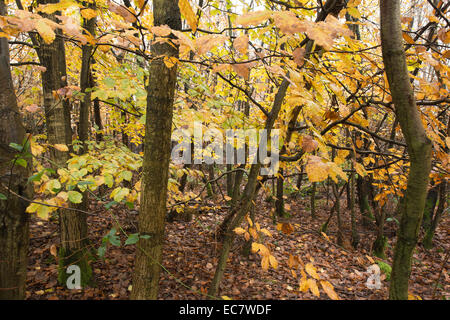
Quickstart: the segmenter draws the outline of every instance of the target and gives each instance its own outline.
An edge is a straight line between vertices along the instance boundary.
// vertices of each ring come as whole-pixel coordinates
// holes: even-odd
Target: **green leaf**
[[[109,173],[105,173],[104,177],[105,183],[110,189],[112,187],[114,183],[114,179],[112,175]]]
[[[37,216],[42,219],[47,220],[49,216],[50,211],[51,213],[51,208],[47,206],[43,205],[39,205],[36,212]]]
[[[13,142],[9,144],[9,146],[16,150],[20,152],[22,152],[23,148],[23,146],[16,143],[13,143]]]
[[[87,185],[92,185],[95,183],[91,181],[81,181],[76,184],[80,186]]]
[[[69,191],[68,193],[68,197],[71,202],[74,203],[81,203],[82,201],[82,194],[76,191]]]
[[[130,171],[123,171],[120,175],[123,179],[127,181],[131,181],[132,177],[132,172]]]
[[[127,201],[126,203],[125,203],[130,210],[134,209],[134,203],[132,202]]]
[[[116,246],[120,246],[121,244],[120,238],[118,236],[114,235],[109,237],[109,241],[112,245]]]
[[[104,245],[100,246],[97,250],[97,253],[100,258],[103,258],[105,254],[107,249],[106,245]]]
[[[114,205],[118,203],[116,201],[112,201],[108,203],[105,205],[105,208],[108,210]]]
[[[135,233],[130,235],[129,235],[128,239],[125,241],[125,245],[129,245],[137,243],[139,239],[139,233]]]
[[[104,84],[105,84],[107,88],[114,88],[115,84],[115,80],[110,77],[108,77],[104,79]]]
[[[46,170],[45,169],[36,174],[31,176],[31,177],[28,178],[28,182],[40,181],[42,177]]]
[[[114,236],[116,234],[117,230],[114,228],[112,228],[109,232],[107,236],[107,237]]]
[[[121,202],[129,193],[131,191],[127,188],[117,187],[117,188],[113,190],[110,196],[112,198],[117,202]]]
[[[61,183],[56,179],[52,179],[54,180],[49,180],[46,185],[48,190],[54,193],[57,193],[61,188]]]
[[[7,200],[7,198],[4,194],[0,193],[0,200]]]
[[[26,168],[28,163],[27,163],[25,159],[21,158],[17,158],[16,160],[15,158],[15,164],[19,165],[25,168]]]

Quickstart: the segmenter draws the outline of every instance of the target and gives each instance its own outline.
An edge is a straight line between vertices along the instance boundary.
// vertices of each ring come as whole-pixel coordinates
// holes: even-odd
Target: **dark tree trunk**
[[[45,67],[46,71],[42,73],[42,81],[47,130],[47,136],[49,144],[64,144],[70,147],[72,140],[72,133],[70,123],[70,104],[69,100],[53,94],[67,85],[66,61],[64,40],[57,36],[51,44],[47,44],[41,39],[36,39],[39,43],[37,50],[41,65]],[[66,268],[71,265],[76,265],[80,267],[81,273],[81,282],[82,286],[89,284],[92,276],[92,272],[88,261],[87,246],[87,223],[85,214],[71,210],[59,210],[61,246],[59,253],[59,282],[64,285],[67,277]],[[65,167],[69,156],[68,152],[62,152],[52,148],[51,151],[51,158],[56,167]],[[47,0],[40,0],[39,4],[57,3],[59,1]],[[41,14],[49,19],[56,20],[55,15],[60,13],[56,12],[51,15]]]
[[[424,237],[422,243],[425,249],[430,249],[433,247],[432,242],[436,229],[441,218],[444,212],[448,198],[447,187],[447,183],[444,179],[439,186],[439,203],[435,213],[434,214],[431,219],[429,226],[426,228]]]
[[[168,178],[169,164],[171,152],[171,133],[173,110],[173,106],[177,74],[177,67],[168,68],[160,56],[178,57],[178,47],[165,43],[154,43],[151,48],[154,58],[150,63],[147,101],[146,128],[143,170],[143,189],[141,199],[141,208],[139,216],[139,231],[141,235],[149,235],[148,239],[141,238],[138,242],[133,280],[133,289],[131,295],[131,299],[157,299],[159,285],[160,265],[162,257],[162,247],[164,240],[164,235]],[[154,26],[166,25],[175,30],[181,30],[181,17],[177,0],[153,0],[153,7]]]
[[[96,133],[96,141],[99,142],[103,140],[103,136],[102,132],[103,128],[101,116],[100,107],[100,103],[98,99],[99,98],[95,98],[93,104],[94,117],[95,125],[97,126],[97,130],[99,131],[101,131]]]
[[[10,143],[23,145],[26,140],[26,134],[18,108],[11,75],[9,50],[7,38],[0,36],[0,158],[0,192],[2,196],[0,200],[0,300],[25,299],[25,287],[27,267],[27,255],[29,239],[29,214],[25,212],[27,203],[15,195],[31,198],[32,189],[27,183],[31,161],[28,161],[27,169],[12,161],[18,154],[17,150],[10,147]],[[0,15],[6,15],[6,8],[4,0],[0,0]],[[26,147],[23,152],[31,152]]]

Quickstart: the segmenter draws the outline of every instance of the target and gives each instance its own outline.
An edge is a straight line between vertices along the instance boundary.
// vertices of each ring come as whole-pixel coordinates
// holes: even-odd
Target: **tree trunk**
[[[82,46],[82,63],[80,75],[80,84],[81,92],[84,93],[84,97],[82,98],[80,103],[79,126],[79,139],[83,144],[83,152],[87,152],[86,143],[89,139],[89,135],[90,127],[89,118],[91,106],[91,94],[89,90],[92,83],[91,78],[91,71],[92,57],[91,57],[93,48],[91,44],[88,43]],[[96,18],[88,19],[83,19],[83,26],[94,38],[95,34],[95,31]],[[89,7],[93,7],[91,4]]]
[[[431,165],[431,142],[426,135],[416,103],[410,80],[404,51],[400,18],[400,0],[380,0],[381,34],[382,51],[385,69],[397,117],[405,139],[410,157],[410,167],[404,203],[401,208],[401,219],[397,242],[395,247],[390,288],[390,299],[408,299],[408,282],[411,271],[411,262],[413,251],[416,245],[424,208]]]
[[[234,187],[236,187],[235,183],[234,182],[234,176],[235,176],[232,172],[231,174],[227,174],[226,180],[227,190],[227,194],[229,197],[233,197]],[[226,167],[226,171],[228,172],[233,170],[233,165],[231,164],[227,164]],[[238,173],[239,172],[236,172],[236,176]]]
[[[143,189],[141,197],[141,207],[138,224],[140,234],[151,236],[147,239],[140,238],[137,251],[133,279],[133,288],[130,299],[157,299],[159,284],[160,267],[164,234],[169,164],[171,152],[171,130],[173,111],[174,94],[176,85],[177,67],[168,68],[161,56],[178,57],[178,48],[170,44],[164,43],[154,43],[151,48],[154,59],[150,62],[149,71],[149,83],[147,89],[147,103],[145,143],[143,169]],[[154,26],[166,25],[175,30],[181,30],[181,17],[177,0],[153,0],[153,6]]]
[[[315,198],[316,194],[316,189],[317,183],[315,182],[314,181],[311,185],[310,205],[310,207],[311,216],[314,220],[316,217],[316,210],[315,206],[316,204]]]
[[[64,144],[70,147],[72,140],[72,133],[70,123],[70,102],[63,96],[53,95],[60,89],[67,86],[66,62],[64,40],[59,36],[57,31],[57,36],[51,44],[47,44],[41,39],[37,39],[39,45],[37,52],[42,66],[46,67],[46,71],[42,72],[42,79],[44,102],[47,130],[47,137],[50,145],[59,144]],[[61,284],[65,285],[67,277],[66,268],[71,265],[77,265],[81,271],[81,285],[84,286],[90,283],[92,272],[88,262],[87,245],[87,227],[86,214],[69,210],[59,210],[60,226],[61,247],[59,251],[59,274],[58,279]],[[56,167],[65,167],[69,156],[69,152],[62,152],[52,148],[51,151],[51,159],[54,163]],[[56,20],[55,15],[60,14],[57,12],[51,15],[41,14],[47,18]],[[39,4],[55,3],[58,1],[46,0],[40,0]]]
[[[432,217],[429,227],[426,229],[424,237],[422,243],[425,249],[430,249],[433,247],[432,242],[436,229],[441,218],[444,212],[445,207],[448,200],[447,187],[447,183],[444,179],[439,186],[439,201],[438,206],[435,213]]]
[[[439,189],[439,185],[432,187],[428,192],[426,199],[424,213],[423,217],[422,226],[424,230],[428,230],[430,228],[438,198]]]
[[[32,190],[27,183],[27,179],[31,162],[30,160],[26,168],[12,162],[19,152],[8,146],[12,143],[24,145],[26,138],[25,129],[18,108],[11,75],[9,50],[7,38],[0,36],[0,158],[0,192],[2,196],[0,200],[0,300],[25,299],[25,288],[27,265],[27,255],[29,239],[29,215],[25,211],[27,203],[10,192],[30,198]],[[6,15],[6,8],[4,0],[0,0],[0,15]],[[28,148],[24,148],[23,152],[30,152]]]
[[[284,178],[283,176],[284,172],[282,168],[280,167],[278,171],[278,176],[276,180],[276,197],[275,204],[276,214],[278,217],[282,217],[285,215],[284,204],[284,197],[283,199],[284,193]]]
[[[356,249],[359,243],[360,239],[360,237],[358,233],[356,220],[355,205],[355,175],[354,162],[352,162],[351,169],[352,170],[349,183],[350,187],[350,207],[351,215],[352,237],[352,246]],[[353,161],[357,161],[356,160],[353,156]]]
[[[305,167],[301,166],[301,170],[299,174],[298,175],[296,186],[298,190],[299,195],[300,194],[301,188],[302,187],[303,173],[303,168]]]
[[[99,142],[103,140],[103,136],[102,132],[103,128],[101,116],[100,107],[100,103],[98,99],[99,98],[95,98],[93,103],[94,117],[95,124],[97,127],[97,131],[100,131],[96,133],[96,141]],[[91,85],[94,86],[94,85],[95,84]]]
[[[377,235],[373,245],[373,254],[378,257],[384,259],[386,259],[385,251],[387,244],[387,240],[385,236],[384,235],[384,224],[386,216],[386,212],[384,208],[385,207],[379,206],[375,215],[376,224],[377,230]]]

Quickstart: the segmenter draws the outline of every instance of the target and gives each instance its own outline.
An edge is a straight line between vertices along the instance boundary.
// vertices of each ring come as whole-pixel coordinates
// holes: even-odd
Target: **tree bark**
[[[166,210],[167,190],[171,143],[171,130],[173,111],[174,94],[176,85],[177,67],[168,68],[160,56],[178,57],[178,47],[165,43],[154,43],[151,48],[154,59],[150,62],[149,71],[149,83],[147,89],[148,94],[147,99],[146,128],[143,170],[143,189],[141,199],[141,209],[139,217],[139,231],[141,235],[149,235],[149,239],[139,239],[133,278],[133,288],[130,299],[157,299],[159,284],[160,266],[162,255]],[[171,29],[181,30],[181,17],[177,0],[153,0],[153,9],[154,25],[168,25]]]
[[[79,139],[83,144],[83,152],[87,152],[86,143],[89,139],[89,133],[90,127],[89,118],[91,106],[91,94],[88,90],[91,86],[92,82],[91,79],[91,75],[92,53],[93,49],[92,44],[88,43],[82,46],[82,63],[80,75],[80,87],[81,91],[84,95],[80,103],[79,126]],[[96,17],[88,20],[83,18],[83,25],[84,29],[94,37],[95,33]],[[94,8],[93,4],[88,6]]]
[[[70,147],[72,140],[72,135],[70,113],[70,101],[63,96],[58,96],[58,90],[67,86],[66,60],[64,40],[58,36],[61,31],[57,31],[57,36],[51,44],[46,44],[41,38],[35,38],[39,45],[37,51],[41,64],[47,69],[41,73],[42,81],[47,132],[47,138],[50,145],[59,144],[64,144]],[[81,271],[81,285],[85,286],[91,282],[92,272],[88,261],[87,240],[87,225],[86,214],[69,210],[59,210],[61,247],[59,251],[59,272],[58,279],[61,284],[65,285],[67,277],[66,268],[71,265],[77,265]],[[65,167],[69,156],[69,152],[61,152],[51,147],[51,159],[57,168],[61,167]],[[41,14],[45,17],[56,21],[55,15],[60,14],[58,11],[51,15]],[[57,3],[59,1],[49,0],[39,0],[39,4]]]
[[[32,189],[27,184],[27,179],[29,172],[30,160],[26,168],[12,162],[17,155],[17,151],[9,146],[12,142],[23,146],[26,139],[25,129],[18,108],[11,75],[9,49],[7,38],[0,36],[0,158],[0,192],[7,200],[0,199],[0,300],[25,299],[25,288],[27,265],[27,255],[29,239],[29,216],[25,211],[27,204],[21,199],[15,196],[11,191],[19,195],[31,198]],[[6,8],[4,0],[0,0],[0,15],[6,15]],[[26,147],[23,152],[31,152]]]
[[[431,142],[428,138],[422,123],[420,114],[417,108],[413,91],[411,85],[404,51],[400,18],[400,0],[380,0],[381,34],[382,53],[387,77],[397,118],[405,138],[410,159],[410,167],[404,204],[400,207],[401,219],[397,242],[395,247],[390,287],[390,299],[408,299],[408,282],[411,271],[411,262],[413,251],[416,245],[424,209],[431,166]]]

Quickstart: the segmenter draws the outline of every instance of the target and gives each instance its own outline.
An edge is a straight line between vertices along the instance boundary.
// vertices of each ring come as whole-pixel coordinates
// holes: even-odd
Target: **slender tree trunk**
[[[385,251],[387,243],[387,239],[384,235],[384,224],[386,216],[386,212],[384,208],[385,207],[380,206],[376,211],[378,212],[375,214],[376,224],[377,229],[376,230],[377,235],[373,245],[373,254],[378,257],[384,259],[386,259]]]
[[[229,197],[233,197],[234,189],[236,186],[234,182],[235,178],[234,180],[235,175],[237,176],[238,172],[236,172],[236,174],[227,174],[226,180],[227,190],[227,194]],[[228,171],[232,171],[233,169],[233,165],[231,164],[227,164],[226,166],[226,170]]]
[[[149,235],[148,239],[141,238],[138,243],[133,278],[133,288],[130,299],[157,299],[159,285],[160,265],[162,257],[162,248],[164,237],[168,176],[171,144],[171,130],[173,111],[173,106],[177,74],[177,67],[168,68],[160,56],[178,57],[178,48],[170,44],[164,43],[154,43],[151,48],[154,59],[150,62],[149,71],[149,83],[147,89],[148,94],[147,99],[146,128],[143,170],[143,189],[141,197],[141,208],[139,216],[139,231],[141,235]],[[166,25],[175,30],[181,30],[181,17],[177,0],[153,0],[153,7],[154,26]]]
[[[433,247],[432,242],[436,229],[441,218],[444,212],[445,207],[448,200],[447,183],[444,179],[439,186],[439,201],[438,206],[435,213],[432,217],[429,227],[425,230],[425,234],[422,243],[425,249],[430,249]]]
[[[0,158],[0,201],[0,300],[25,299],[25,288],[27,265],[27,255],[29,239],[29,214],[24,211],[28,204],[11,192],[31,199],[32,190],[27,183],[31,161],[27,161],[27,169],[13,162],[14,158],[18,155],[17,151],[9,146],[11,142],[22,146],[26,140],[25,129],[18,108],[11,75],[9,49],[7,38],[0,36]],[[0,15],[6,15],[6,10],[4,0],[0,0]],[[30,152],[29,148],[24,148],[24,152]]]
[[[356,218],[355,207],[355,176],[354,163],[352,162],[351,170],[352,170],[349,183],[350,187],[350,207],[351,215],[352,237],[352,247],[356,249],[359,243],[360,239],[357,228]],[[352,161],[356,161],[354,157]]]
[[[122,126],[121,131],[122,142],[125,146],[129,147],[129,138],[125,131],[125,130]],[[128,122],[128,118],[126,113],[124,112],[121,113],[121,117],[124,125],[125,124]]]
[[[285,215],[284,206],[284,197],[283,199],[284,193],[284,178],[283,176],[284,172],[282,168],[280,167],[278,171],[278,176],[276,180],[276,195],[275,206],[276,214],[278,217],[282,217]]]
[[[440,185],[438,185],[433,187],[428,191],[426,199],[424,212],[422,224],[423,229],[426,230],[430,228],[438,198],[439,191]]]
[[[314,220],[316,217],[316,203],[315,199],[316,193],[317,183],[315,182],[314,181],[311,185],[310,205],[310,207],[311,216]]]
[[[385,69],[395,109],[396,115],[405,138],[410,159],[410,167],[404,203],[401,208],[401,219],[397,242],[395,247],[390,287],[390,299],[408,299],[408,282],[411,271],[411,262],[413,251],[416,245],[424,208],[431,165],[431,142],[426,135],[415,100],[414,93],[412,89],[404,51],[400,18],[400,0],[380,0],[381,34],[382,51]]]
[[[337,229],[338,227],[337,234],[337,244],[341,246],[343,245],[344,241],[342,229],[340,201],[340,196],[337,184],[333,181],[332,183],[332,187],[335,198],[335,208],[337,220]]]
[[[47,130],[47,137],[50,145],[59,144],[65,144],[70,147],[72,140],[72,132],[70,124],[70,102],[63,96],[59,96],[55,94],[60,89],[67,86],[66,62],[64,40],[57,36],[51,44],[47,44],[41,39],[37,39],[39,45],[37,52],[42,66],[46,67],[46,71],[42,72],[42,79],[44,102]],[[59,251],[59,274],[58,279],[61,284],[65,284],[67,276],[66,272],[66,268],[71,265],[77,265],[81,271],[81,282],[82,286],[89,284],[92,274],[88,261],[87,250],[87,227],[85,214],[68,210],[59,210],[60,226],[61,247]],[[68,152],[62,152],[52,148],[51,151],[51,158],[56,167],[65,167],[69,156]],[[56,12],[51,15],[41,14],[45,17],[54,20],[56,15],[61,13]],[[47,0],[40,0],[39,4],[57,3],[57,1]]]
[[[91,106],[91,94],[89,90],[92,83],[91,78],[91,66],[93,58],[91,57],[93,49],[91,44],[88,43],[82,46],[82,63],[80,75],[80,84],[81,92],[85,94],[80,103],[79,126],[79,139],[83,144],[83,152],[87,152],[86,143],[89,139],[89,133],[90,127],[89,118]],[[95,35],[95,30],[96,18],[93,18],[89,20],[84,19],[83,27],[94,37]]]
[[[296,186],[298,190],[299,194],[302,186],[303,176],[303,172],[304,168],[305,167],[301,166],[301,170],[299,174],[298,174]]]
[[[95,98],[93,104],[94,116],[94,120],[97,127],[97,130],[101,132],[99,132],[96,133],[96,141],[99,142],[103,140],[103,136],[102,132],[103,128],[101,116],[100,107],[100,103],[98,99],[99,98]],[[94,86],[94,85],[95,84],[91,85]]]

